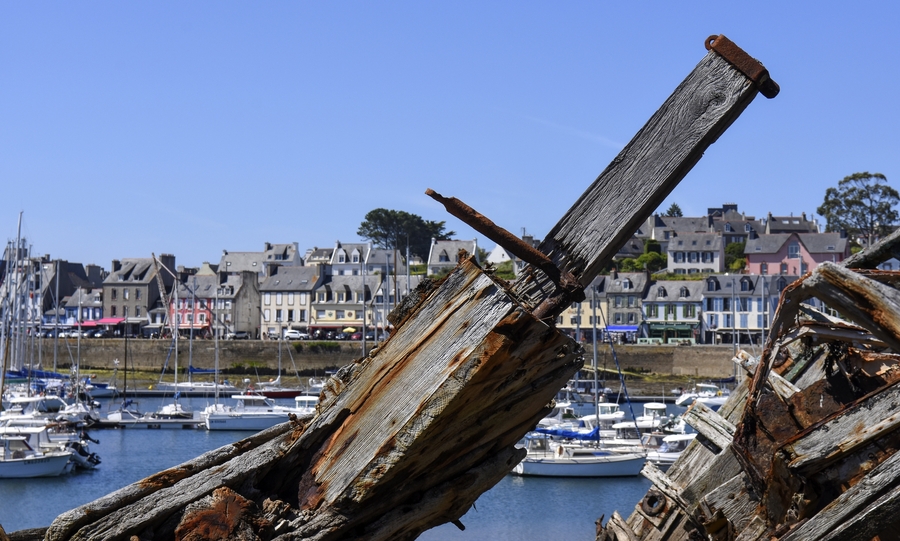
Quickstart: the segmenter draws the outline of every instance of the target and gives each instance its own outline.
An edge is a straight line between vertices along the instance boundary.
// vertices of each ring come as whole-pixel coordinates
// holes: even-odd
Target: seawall
[[[703,378],[719,378],[731,376],[734,372],[731,346],[694,345],[688,346],[618,344],[613,348],[622,370],[651,372],[659,374]],[[289,373],[295,370],[307,374],[343,366],[362,357],[361,342],[333,342],[299,341],[283,343],[281,353],[283,369]],[[221,369],[238,372],[276,370],[278,363],[278,342],[259,340],[219,341],[219,365]],[[127,358],[129,369],[160,371],[168,359],[169,369],[174,365],[174,351],[170,340],[134,339],[127,341]],[[81,345],[82,369],[112,369],[116,359],[124,363],[126,347],[124,339],[83,339]],[[195,340],[179,340],[178,361],[180,367],[188,366],[189,359],[195,368],[214,368],[215,349],[213,340]],[[60,370],[71,366],[78,357],[75,339],[59,340],[57,352],[57,366]],[[54,345],[52,340],[43,340],[42,351],[35,347],[34,360],[41,359],[45,369],[53,366]],[[598,366],[610,370],[616,369],[612,348],[607,344],[602,344],[597,350]],[[591,346],[586,345],[585,364],[589,366],[594,361]]]

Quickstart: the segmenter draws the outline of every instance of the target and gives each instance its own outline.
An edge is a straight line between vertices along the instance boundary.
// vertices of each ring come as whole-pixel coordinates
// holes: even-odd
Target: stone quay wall
[[[622,370],[649,372],[666,375],[706,378],[721,378],[733,375],[732,346],[695,345],[689,346],[617,344],[613,348]],[[338,368],[362,357],[361,342],[333,342],[299,341],[283,343],[281,351],[282,368],[287,373],[292,373],[295,369],[305,375]],[[219,341],[219,365],[222,370],[237,373],[268,372],[278,369],[279,342],[263,340]],[[128,369],[161,371],[168,357],[169,371],[174,365],[174,349],[170,340],[146,339],[129,339],[127,343]],[[126,344],[124,339],[82,339],[80,353],[83,369],[112,369],[117,358],[121,363],[125,361]],[[195,368],[213,368],[215,361],[214,340],[180,340],[178,344],[178,367],[186,367],[190,361]],[[57,352],[57,367],[68,368],[78,356],[75,339],[59,340]],[[598,366],[610,370],[616,370],[612,347],[602,343],[597,350]],[[42,358],[44,367],[52,367],[54,347],[53,340],[43,340],[42,351],[34,351],[34,359]],[[593,351],[588,343],[584,357],[587,367],[593,362]]]

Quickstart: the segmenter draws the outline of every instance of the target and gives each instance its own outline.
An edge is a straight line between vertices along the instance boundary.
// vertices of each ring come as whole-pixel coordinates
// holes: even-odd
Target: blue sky
[[[704,38],[722,32],[766,66],[783,91],[772,101],[759,96],[663,203],[677,202],[687,215],[704,215],[707,207],[735,201],[749,215],[814,213],[828,187],[856,171],[881,172],[896,189],[900,180],[897,97],[900,93],[898,8],[890,2],[756,2],[752,3],[620,2],[15,2],[2,0],[0,12],[0,236],[15,238],[18,213],[24,211],[23,230],[36,253],[107,267],[112,259],[173,252],[183,266],[218,261],[222,251],[259,251],[264,242],[298,242],[301,249],[359,240],[355,232],[367,211],[380,207],[411,212],[431,220],[444,220],[459,238],[476,238],[487,248],[494,246],[423,194],[427,187],[461,199],[510,231],[543,237],[705,54]]]

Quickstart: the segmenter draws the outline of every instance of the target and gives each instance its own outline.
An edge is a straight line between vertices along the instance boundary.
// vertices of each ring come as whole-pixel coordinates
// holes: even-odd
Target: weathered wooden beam
[[[563,273],[572,273],[585,288],[602,268],[697,162],[706,150],[733,122],[757,95],[758,89],[752,80],[719,54],[711,50],[627,145],[546,236],[539,247]],[[555,303],[556,309],[549,306],[536,310],[538,317],[555,317],[568,303],[553,296],[555,287],[551,279],[532,266],[532,272],[524,272],[513,288],[522,298]]]
[[[727,449],[731,444],[735,430],[735,426],[703,403],[699,401],[694,401],[686,410],[683,417],[685,422],[692,427],[700,434],[706,438],[720,449]]]
[[[877,439],[900,428],[900,410],[896,407],[900,400],[900,385],[894,385],[887,389],[876,393],[811,426],[782,447],[789,467],[806,475],[823,468],[832,462]]]
[[[900,453],[895,453],[886,460],[877,466],[856,484],[843,493],[817,513],[814,520],[809,520],[798,526],[785,535],[780,541],[797,541],[835,539],[847,540],[852,539],[871,539],[879,534],[879,526],[884,527],[884,521],[873,521],[872,510],[877,506],[895,516],[900,509],[900,489],[896,489],[896,481],[900,476]]]

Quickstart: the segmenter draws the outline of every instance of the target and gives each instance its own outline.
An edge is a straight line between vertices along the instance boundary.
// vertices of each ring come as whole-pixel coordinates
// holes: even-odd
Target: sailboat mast
[[[214,309],[212,310],[214,327],[213,326],[214,340],[214,345],[215,355],[214,359],[215,377],[215,403],[218,404],[219,392],[219,352],[218,337],[219,333],[218,312],[218,294],[219,290],[218,275],[216,273],[215,284],[215,296]]]
[[[593,355],[592,362],[594,377],[593,385],[594,391],[595,414],[599,425],[599,399],[598,362],[597,323],[596,285],[591,284],[592,325]]]

